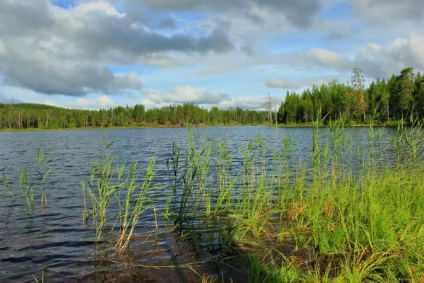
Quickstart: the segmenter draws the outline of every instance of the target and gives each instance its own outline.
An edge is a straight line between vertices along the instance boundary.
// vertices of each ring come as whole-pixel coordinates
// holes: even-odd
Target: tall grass
[[[52,167],[48,167],[51,160],[54,155],[50,153],[47,157],[45,154],[39,147],[37,150],[37,162],[36,175],[34,176],[28,174],[28,169],[22,166],[18,181],[19,189],[21,193],[21,196],[29,210],[31,213],[34,209],[34,202],[36,197],[39,196],[41,204],[41,207],[47,208],[48,206],[47,195],[44,188],[46,180],[51,173]],[[1,168],[0,171],[2,174],[0,181],[3,185],[6,190],[6,192],[14,198],[16,197],[15,190],[10,184],[5,173],[4,174],[5,168]],[[3,200],[2,194],[4,193],[0,191],[0,196]],[[39,195],[33,190],[38,189]]]
[[[4,187],[4,190],[6,191],[0,191],[0,197],[2,201],[3,203],[4,201],[3,193],[7,193],[14,198],[15,196],[14,192],[13,190],[8,183],[6,175],[4,172],[6,168],[7,167],[4,167],[0,169],[1,174],[0,181],[0,185],[1,183]]]
[[[152,192],[159,187],[151,184],[155,173],[154,169],[155,157],[153,156],[145,172],[144,178],[141,178],[141,174],[138,167],[138,162],[134,161],[129,165],[125,162],[120,162],[116,154],[110,153],[111,148],[114,142],[108,143],[104,139],[104,148],[90,167],[90,175],[88,180],[82,182],[84,201],[83,220],[86,224],[90,217],[96,232],[96,240],[101,241],[104,237],[106,233],[119,229],[120,235],[116,243],[120,251],[127,249],[131,239],[138,224],[140,218],[143,213],[152,207]]]
[[[311,137],[313,146],[310,159],[293,164],[295,148],[292,140],[284,137],[281,148],[269,147],[260,136],[241,146],[241,155],[238,165],[231,152],[226,149],[226,142],[213,146],[202,141],[196,146],[191,139],[185,153],[173,152],[170,159],[173,165],[174,181],[173,207],[180,207],[174,214],[177,223],[190,222],[194,229],[201,229],[198,218],[207,218],[224,241],[224,248],[246,254],[250,262],[248,269],[252,282],[396,282],[400,281],[421,282],[424,278],[424,176],[422,160],[423,143],[422,124],[416,123],[414,128],[405,128],[401,122],[391,148],[395,151],[397,158],[391,161],[385,160],[389,146],[383,143],[383,129],[369,128],[369,148],[361,148],[356,145],[349,129],[345,129],[343,120],[333,121],[327,128],[315,128]],[[185,155],[185,164],[174,162]],[[208,182],[208,176],[216,176],[215,182]]]

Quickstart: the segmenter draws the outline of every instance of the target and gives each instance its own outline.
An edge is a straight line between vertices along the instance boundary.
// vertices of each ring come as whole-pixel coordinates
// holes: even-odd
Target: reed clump
[[[222,252],[242,255],[250,261],[246,271],[253,282],[421,282],[424,278],[424,169],[422,161],[423,141],[422,126],[416,123],[413,128],[399,127],[390,145],[383,140],[384,130],[370,127],[368,131],[369,147],[363,148],[356,146],[350,130],[345,128],[343,120],[333,121],[327,128],[315,128],[311,137],[312,145],[310,159],[294,162],[295,143],[289,138],[282,138],[282,149],[267,145],[261,136],[241,146],[240,156],[236,156],[226,148],[226,142],[215,144],[201,140],[197,143],[190,136],[187,149],[183,153],[176,145],[170,157],[169,167],[173,175],[173,193],[168,201],[166,209],[170,217],[181,231],[207,231],[206,225],[215,236],[214,246],[218,243]],[[202,233],[198,242],[204,244],[206,233]],[[388,151],[395,152],[395,158],[388,160]]]
[[[54,155],[55,154],[51,154],[47,155],[39,148],[37,150],[37,167],[35,170],[35,174],[29,174],[28,171],[29,170],[22,166],[17,184],[18,183],[21,194],[22,199],[25,203],[28,209],[31,214],[33,212],[36,198],[40,197],[41,207],[46,209],[48,206],[47,195],[45,189],[45,183],[52,170],[51,166],[49,167],[50,162]],[[0,179],[0,183],[4,186],[5,190],[11,197],[16,198],[16,194],[14,186],[10,184],[4,171],[5,171],[6,167],[0,169],[2,176]],[[3,201],[3,196],[1,195],[5,192],[0,191],[0,196]],[[38,194],[36,189],[40,192]]]
[[[138,224],[138,221],[143,214],[152,207],[154,197],[153,192],[160,187],[152,184],[154,173],[155,157],[153,156],[146,170],[143,179],[137,161],[133,161],[129,165],[124,161],[120,162],[116,154],[111,153],[111,148],[114,142],[109,143],[104,140],[104,148],[90,167],[90,175],[87,181],[82,180],[82,186],[84,199],[83,222],[87,224],[90,218],[95,229],[97,241],[102,241],[108,232],[119,230],[119,236],[116,242],[116,245],[120,251],[126,250]]]
[[[0,169],[1,176],[0,179],[0,184],[4,185],[3,186],[3,188],[0,192],[0,197],[2,201],[3,203],[4,201],[4,199],[3,194],[6,193],[14,198],[15,196],[14,191],[9,184],[7,180],[6,174],[4,172],[6,168],[7,167],[4,167]]]
[[[174,144],[167,161],[168,177],[155,177],[155,155],[142,175],[136,160],[130,163],[119,161],[117,155],[109,153],[113,143],[105,143],[105,148],[93,163],[88,180],[82,182],[84,197],[84,220],[92,218],[97,240],[102,240],[109,231],[121,230],[115,245],[120,252],[127,249],[142,216],[148,211],[162,213],[171,223],[173,231],[193,245],[204,259],[227,262],[229,258],[238,258],[242,262],[250,282],[421,282],[424,278],[424,188],[423,138],[422,125],[414,122],[412,127],[399,126],[389,143],[384,129],[370,126],[366,135],[368,147],[359,146],[342,119],[330,122],[327,128],[314,127],[310,139],[310,155],[302,160],[297,157],[297,142],[289,137],[275,137],[268,142],[260,135],[240,145],[239,150],[231,151],[226,141],[217,142],[198,135],[194,130],[190,130],[185,145]],[[165,204],[153,203],[154,199],[166,200]]]

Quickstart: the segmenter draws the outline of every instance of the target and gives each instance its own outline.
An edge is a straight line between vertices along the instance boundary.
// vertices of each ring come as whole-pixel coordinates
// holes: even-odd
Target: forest
[[[389,80],[379,79],[371,82],[365,88],[365,81],[361,69],[354,68],[350,84],[345,84],[335,81],[308,89],[304,90],[300,95],[293,92],[287,92],[284,101],[278,111],[278,123],[306,123],[318,117],[321,120],[327,121],[342,118],[346,121],[366,124],[372,121],[379,123],[386,123],[408,117],[413,114],[422,118],[424,114],[424,79],[420,71],[415,75],[412,67],[402,69],[399,75],[392,75]]]
[[[103,128],[112,127],[140,127],[163,126],[167,127],[193,125],[203,126],[226,125],[261,125],[278,123],[294,125],[310,123],[317,118],[324,123],[341,118],[352,124],[366,124],[370,122],[381,124],[387,124],[413,114],[422,118],[424,114],[424,78],[420,72],[415,74],[412,66],[401,70],[399,75],[393,74],[389,80],[378,79],[367,84],[360,69],[354,67],[350,83],[342,83],[335,80],[325,84],[306,89],[301,93],[287,92],[276,114],[275,108],[270,100],[263,105],[263,110],[258,111],[238,108],[218,109],[215,105],[210,110],[191,103],[176,104],[158,108],[146,109],[144,105],[138,104],[131,107],[118,106],[114,108],[95,110],[85,110],[69,109],[39,104],[22,103],[16,104],[0,104],[0,129],[31,129]]]

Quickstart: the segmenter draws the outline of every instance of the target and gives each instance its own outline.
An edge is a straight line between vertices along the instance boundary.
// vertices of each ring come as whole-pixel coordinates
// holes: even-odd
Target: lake
[[[156,175],[162,179],[172,174],[167,166],[174,143],[180,145],[183,150],[187,145],[189,130],[185,128],[159,128],[153,129],[75,130],[45,131],[0,132],[0,166],[16,196],[11,198],[4,186],[0,185],[2,201],[0,207],[0,282],[34,282],[34,276],[41,278],[42,273],[46,282],[105,281],[114,281],[118,282],[127,280],[116,275],[123,267],[104,258],[109,256],[114,259],[113,243],[105,241],[96,244],[93,226],[83,224],[83,194],[81,182],[88,179],[91,166],[104,147],[103,140],[115,143],[109,148],[120,160],[137,161],[141,170],[145,170],[152,157],[156,156]],[[307,167],[312,155],[313,141],[313,128],[279,128],[259,127],[215,127],[195,128],[193,132],[195,140],[205,140],[216,146],[226,140],[226,147],[233,157],[232,162],[236,173],[241,164],[242,146],[247,146],[250,141],[262,137],[269,149],[268,158],[272,159],[272,153],[284,148],[284,141],[290,139],[293,143],[291,161],[294,169],[299,162],[304,161]],[[169,226],[165,218],[151,214],[139,219],[137,231],[143,241],[132,246],[132,256],[140,262],[151,265],[174,264],[202,260],[201,255],[189,244],[174,236],[172,231],[159,235],[151,242],[146,240],[157,225],[164,227]],[[52,168],[50,173],[42,185],[46,194],[47,204],[41,205],[41,198],[35,197],[33,210],[28,207],[21,196],[19,177],[23,167],[27,173],[28,183],[41,181],[36,171],[38,167],[37,158],[38,148],[46,157],[52,156],[45,168]],[[199,279],[192,271],[176,268],[158,271],[150,269],[140,275],[143,279],[161,282],[161,278],[175,278],[175,282],[195,282]],[[361,158],[358,149],[367,150],[370,146],[368,128],[351,128],[346,131],[351,134],[352,146],[348,148],[351,153],[358,155],[358,163]],[[381,138],[375,143],[384,155],[380,155],[380,159],[388,161],[395,157],[391,146],[394,129],[374,129],[381,131]],[[167,187],[165,183],[163,195],[158,194],[155,211],[163,211]],[[324,144],[329,130],[320,129],[322,133],[320,138]],[[209,267],[199,266],[200,270]],[[39,190],[34,188],[36,196]]]

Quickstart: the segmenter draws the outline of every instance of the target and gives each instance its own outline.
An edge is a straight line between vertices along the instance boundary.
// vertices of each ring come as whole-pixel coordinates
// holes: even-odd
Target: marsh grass
[[[2,201],[3,203],[4,201],[4,199],[3,194],[6,193],[14,198],[15,198],[15,194],[13,188],[11,188],[7,180],[6,174],[4,172],[6,168],[7,167],[4,167],[0,169],[1,176],[0,179],[0,185],[1,183],[4,187],[5,191],[0,191],[0,197]]]
[[[399,163],[415,164],[420,163],[423,156],[424,150],[424,134],[423,129],[424,123],[418,116],[410,115],[409,120],[408,127],[406,121],[402,118],[399,122],[397,126],[397,134],[394,140],[394,147],[396,154],[398,164]]]
[[[44,152],[42,152],[40,148],[38,148],[37,153],[37,157],[38,167],[37,171],[38,177],[38,182],[36,185],[40,192],[41,198],[41,206],[48,207],[47,195],[44,189],[44,185],[45,181],[50,174],[53,167],[48,167],[49,162],[50,162],[54,155],[55,154],[51,154],[47,156],[46,156]]]
[[[22,167],[17,181],[22,199],[25,203],[29,211],[32,213],[34,209],[34,203],[35,199],[39,197],[42,209],[48,207],[47,195],[45,191],[45,182],[51,172],[52,168],[48,166],[54,154],[50,154],[46,156],[44,152],[39,148],[37,150],[37,168],[35,169],[36,173],[35,175],[28,175],[28,170],[24,167]],[[7,193],[14,198],[16,198],[15,188],[11,186],[4,172],[6,168],[2,168],[0,171],[2,175],[0,181],[6,190]],[[3,200],[3,192],[0,191],[0,196]]]
[[[241,158],[236,158],[226,148],[226,142],[216,145],[201,141],[197,143],[189,136],[188,147],[183,154],[176,145],[170,159],[173,176],[173,195],[168,204],[169,216],[181,230],[205,229],[205,223],[217,231],[222,241],[221,251],[246,255],[250,262],[247,270],[251,282],[394,282],[402,281],[419,282],[424,279],[424,168],[422,163],[424,139],[421,123],[414,119],[414,127],[406,127],[400,123],[391,145],[384,142],[384,130],[370,126],[368,148],[361,148],[355,144],[350,130],[345,128],[343,120],[332,121],[327,128],[314,128],[311,138],[313,146],[310,160],[302,160],[293,165],[295,147],[293,140],[282,138],[282,148],[269,147],[260,136],[241,146]],[[387,160],[387,150],[394,150],[396,157],[393,161]],[[199,218],[208,219],[200,225]]]
[[[109,153],[113,143],[104,143],[104,149],[92,165],[89,180],[82,183],[84,195],[84,219],[92,218],[97,240],[101,242],[106,232],[121,229],[115,244],[119,252],[127,251],[141,216],[148,211],[152,211],[158,234],[157,213],[162,214],[170,223],[175,234],[191,244],[204,259],[222,260],[226,258],[237,258],[243,263],[250,282],[419,282],[424,278],[424,185],[422,157],[423,145],[422,125],[417,122],[413,128],[407,128],[400,124],[394,136],[392,145],[387,144],[383,129],[376,129],[371,125],[368,131],[368,148],[360,148],[342,119],[330,123],[327,128],[314,127],[311,137],[312,146],[309,160],[296,160],[296,143],[288,137],[281,137],[278,143],[267,144],[261,135],[241,145],[239,157],[229,150],[226,141],[216,143],[196,134],[194,130],[189,130],[186,145],[174,144],[167,161],[168,177],[158,186],[156,182],[153,157],[144,174],[139,171],[137,160],[129,163],[119,161],[117,155]],[[162,208],[157,210],[152,201],[159,191],[168,194]],[[197,274],[205,281],[217,280],[205,274]],[[387,161],[387,151],[395,152],[395,159]]]
[[[119,229],[120,234],[116,242],[116,246],[119,251],[125,251],[128,247],[139,220],[143,213],[152,208],[154,195],[152,192],[158,189],[159,185],[152,185],[152,181],[155,173],[154,167],[155,163],[155,156],[152,157],[143,178],[138,167],[138,162],[134,161],[129,164],[119,161],[117,155],[110,152],[114,142],[108,142],[104,140],[104,148],[90,167],[90,175],[87,181],[82,181],[82,187],[84,199],[83,222],[87,224],[88,219],[92,217],[92,223],[96,232],[96,240],[101,242],[108,232],[112,232]]]

